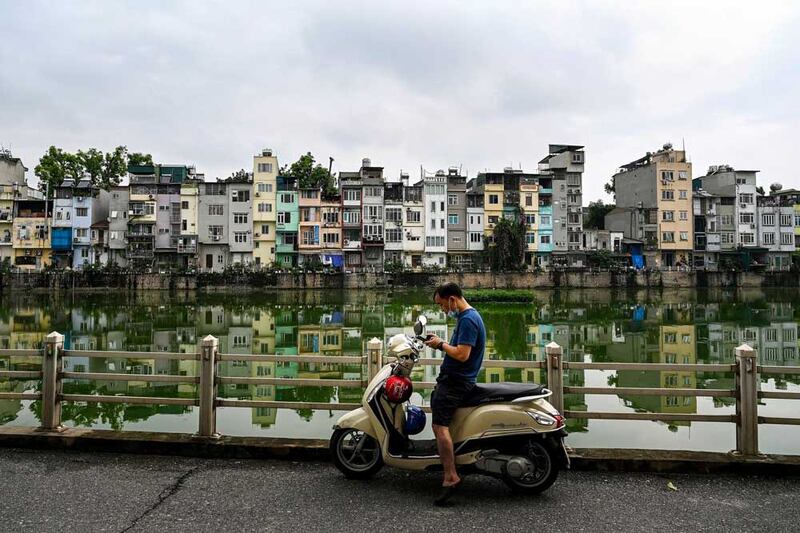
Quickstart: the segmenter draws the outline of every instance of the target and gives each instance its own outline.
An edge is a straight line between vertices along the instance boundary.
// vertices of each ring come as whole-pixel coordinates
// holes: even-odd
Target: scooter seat
[[[466,407],[470,407],[488,403],[504,402],[508,402],[521,397],[538,395],[543,394],[545,387],[541,385],[529,383],[496,383],[494,384],[477,384],[463,401],[460,406]]]

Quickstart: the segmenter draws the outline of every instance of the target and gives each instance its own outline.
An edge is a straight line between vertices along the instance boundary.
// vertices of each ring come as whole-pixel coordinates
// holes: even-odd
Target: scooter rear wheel
[[[543,492],[553,485],[557,478],[559,470],[556,458],[548,448],[538,441],[531,440],[524,447],[524,454],[533,464],[533,469],[521,478],[515,478],[507,474],[503,475],[503,480],[514,492],[530,494],[537,494]]]
[[[371,477],[381,469],[383,465],[379,443],[374,438],[362,431],[352,428],[337,429],[331,437],[330,448],[334,464],[348,479],[367,479]]]

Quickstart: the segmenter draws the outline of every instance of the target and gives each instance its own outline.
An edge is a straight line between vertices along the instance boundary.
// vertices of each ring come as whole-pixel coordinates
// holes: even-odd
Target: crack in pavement
[[[164,489],[160,493],[157,501],[145,510],[142,514],[135,518],[129,526],[120,531],[120,533],[126,533],[136,526],[139,522],[150,514],[163,504],[166,500],[178,492],[188,478],[203,467],[201,465],[197,465],[184,472],[172,483]]]

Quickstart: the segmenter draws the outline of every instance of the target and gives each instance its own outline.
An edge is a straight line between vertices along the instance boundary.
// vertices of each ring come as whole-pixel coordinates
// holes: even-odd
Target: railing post
[[[561,346],[554,342],[551,342],[545,346],[545,351],[547,358],[547,379],[548,387],[553,393],[550,400],[551,403],[562,415],[564,410],[563,393],[563,365],[562,360],[563,350]]]
[[[755,350],[747,344],[743,344],[734,349],[737,367],[736,392],[736,413],[737,417],[736,436],[736,453],[744,455],[758,455],[758,414],[757,410],[758,400],[757,389],[758,385],[757,362]]]
[[[201,345],[200,363],[199,402],[199,426],[198,437],[213,438],[219,438],[216,428],[216,400],[217,395],[216,372],[216,360],[218,352],[219,340],[210,334],[203,338]]]
[[[382,342],[378,337],[374,337],[368,341],[367,345],[368,357],[367,361],[368,379],[372,380],[378,372],[382,366]]]
[[[60,431],[65,429],[61,424],[61,407],[60,396],[62,392],[62,381],[60,376],[63,366],[63,351],[64,335],[54,331],[47,335],[44,345],[44,354],[42,360],[42,424],[39,430],[46,431]]]

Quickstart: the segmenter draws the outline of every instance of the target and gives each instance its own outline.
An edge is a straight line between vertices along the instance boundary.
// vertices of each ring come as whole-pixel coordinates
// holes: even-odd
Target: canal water
[[[53,294],[17,294],[0,296],[0,348],[38,348],[49,331],[63,332],[67,349],[144,352],[136,359],[67,357],[65,371],[152,374],[197,375],[196,362],[147,359],[147,351],[196,352],[201,339],[209,333],[219,338],[221,353],[348,356],[364,354],[367,341],[375,336],[384,341],[398,332],[409,332],[419,313],[429,317],[429,331],[447,339],[454,325],[433,305],[428,292],[363,292],[310,291],[255,294],[225,293],[174,295],[158,292],[104,294],[73,292]],[[564,361],[662,363],[733,363],[735,346],[745,342],[756,347],[761,364],[800,366],[798,331],[800,301],[796,290],[662,290],[635,292],[601,290],[535,291],[533,303],[475,303],[487,326],[487,359],[544,361],[544,346],[553,340],[564,347]],[[585,420],[573,417],[568,420],[568,443],[574,447],[605,447],[726,451],[735,448],[735,429],[733,423]],[[63,419],[66,426],[194,433],[197,429],[197,408],[76,402],[63,405]],[[231,435],[327,438],[342,411],[259,408],[220,408],[217,429]],[[587,411],[734,414],[734,399],[669,396],[569,395],[564,398],[568,411]],[[567,370],[564,381],[567,386],[616,387],[735,388],[732,373],[663,372]],[[220,384],[220,396],[239,399],[354,403],[360,401],[362,387],[310,387]],[[362,380],[360,365],[228,362],[219,363],[221,376]],[[64,393],[197,397],[195,384],[150,383],[134,378],[129,382],[65,380]],[[800,426],[760,426],[761,452],[800,454]],[[38,426],[41,409],[38,401],[0,400],[0,425]],[[478,381],[544,382],[543,369],[504,369],[487,364]],[[759,415],[783,417],[800,415],[799,401],[771,399],[760,402]],[[762,376],[760,390],[800,391],[800,376]],[[39,370],[39,359],[0,356],[0,370]],[[41,385],[37,380],[0,380],[0,391],[38,391]],[[414,375],[415,380],[434,381],[438,368],[429,365]],[[411,397],[414,403],[426,405],[431,391],[421,390]]]

